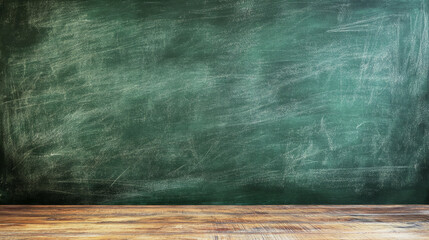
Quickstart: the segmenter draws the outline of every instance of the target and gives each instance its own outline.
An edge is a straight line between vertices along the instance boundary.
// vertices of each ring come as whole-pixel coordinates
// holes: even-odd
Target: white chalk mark
[[[112,183],[110,186],[111,188],[119,178],[130,168],[130,166],[122,172]]]
[[[324,117],[323,116],[320,123],[321,129],[325,134],[327,138],[330,150],[333,151],[334,149],[334,145],[332,139],[329,134],[326,128],[324,121]]]
[[[369,122],[363,122],[359,124],[356,126],[356,130],[357,129],[361,126]]]

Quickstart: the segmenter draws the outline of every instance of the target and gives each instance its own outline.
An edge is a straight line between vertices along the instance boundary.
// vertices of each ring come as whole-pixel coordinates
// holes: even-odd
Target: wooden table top
[[[429,205],[402,205],[364,206],[356,205],[334,206],[294,206],[290,205],[256,206],[156,206],[84,206],[80,205],[70,206],[46,206],[2,205],[0,209],[0,239],[157,239],[407,239],[429,239]]]

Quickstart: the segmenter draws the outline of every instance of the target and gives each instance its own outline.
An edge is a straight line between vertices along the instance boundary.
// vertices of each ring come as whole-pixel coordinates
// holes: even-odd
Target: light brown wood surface
[[[335,206],[186,206],[37,206],[0,205],[0,239],[7,239],[395,239],[429,239],[429,205],[422,205],[357,206],[353,205]]]

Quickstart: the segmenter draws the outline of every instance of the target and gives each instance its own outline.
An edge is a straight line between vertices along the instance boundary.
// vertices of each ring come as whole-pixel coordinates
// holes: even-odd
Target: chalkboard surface
[[[0,0],[0,115],[1,119],[0,204],[318,204],[429,203],[429,4],[427,0],[317,0],[309,1],[287,0],[149,0],[100,0],[78,1]]]

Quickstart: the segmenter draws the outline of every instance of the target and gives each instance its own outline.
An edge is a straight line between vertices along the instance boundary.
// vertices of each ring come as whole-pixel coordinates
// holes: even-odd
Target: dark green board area
[[[370,204],[429,203],[429,0],[193,0],[92,0],[86,1],[22,0],[0,0],[0,135],[0,204]]]

